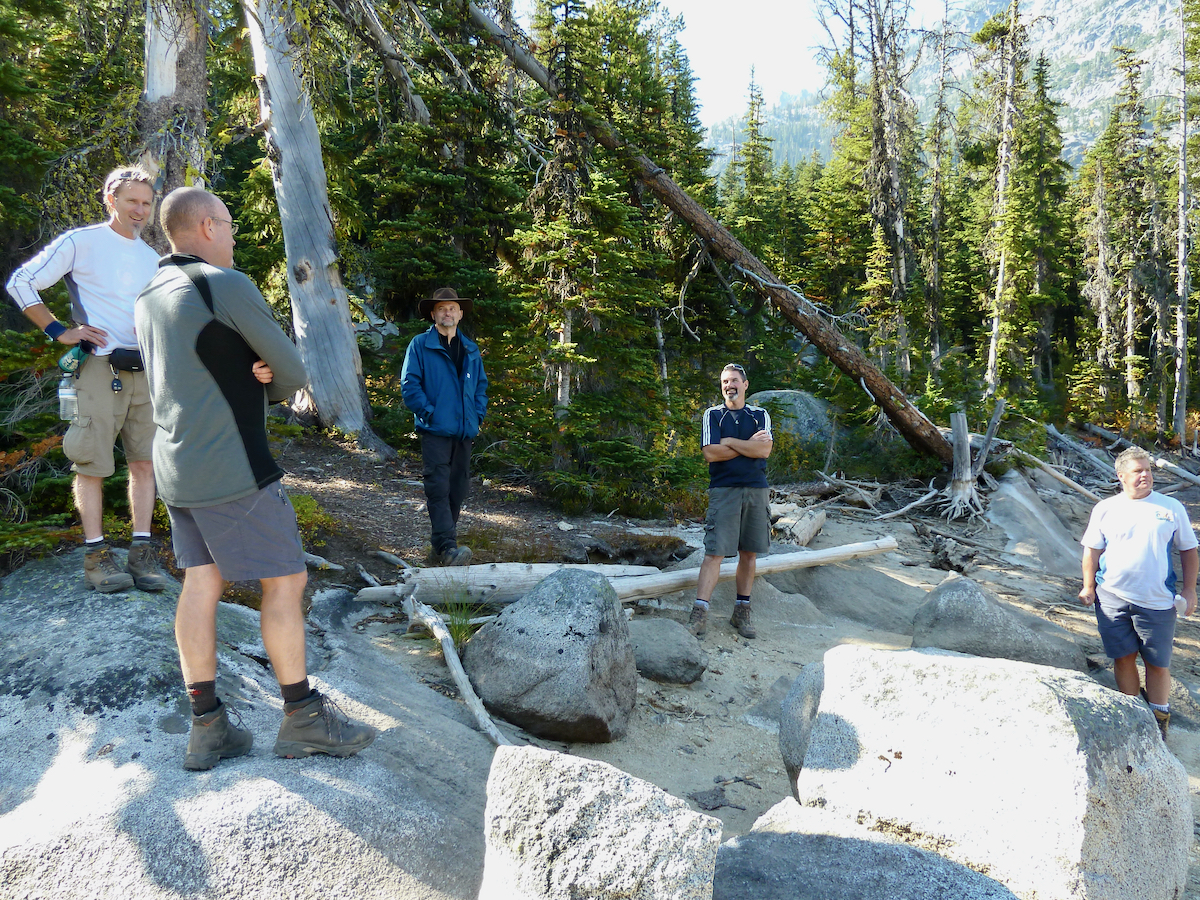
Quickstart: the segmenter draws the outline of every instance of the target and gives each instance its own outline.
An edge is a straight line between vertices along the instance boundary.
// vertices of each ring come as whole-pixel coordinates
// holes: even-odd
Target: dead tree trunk
[[[1188,361],[1188,304],[1189,300],[1188,227],[1189,183],[1187,165],[1188,123],[1186,65],[1187,18],[1182,0],[1179,5],[1180,29],[1180,140],[1177,162],[1178,177],[1177,218],[1177,245],[1175,363],[1174,399],[1172,421],[1174,430],[1180,441],[1181,448],[1186,446],[1186,412],[1189,370]]]
[[[296,70],[288,30],[295,25],[291,11],[277,0],[243,0],[254,56],[260,99],[260,115],[266,126],[266,147],[283,230],[295,339],[311,383],[296,397],[297,412],[315,414],[323,425],[334,426],[355,436],[360,444],[381,452],[387,450],[366,424],[369,416],[360,356],[349,311],[348,297],[337,265],[337,253],[320,140],[310,101]]]
[[[189,185],[204,186],[208,150],[205,115],[208,83],[206,57],[208,19],[205,4],[173,3],[169,0],[146,0],[144,90],[138,107],[138,126],[143,145],[137,162],[155,177],[155,187],[160,197],[178,187]],[[143,239],[160,253],[166,253],[169,247],[156,219],[142,233]]]
[[[642,181],[670,209],[688,223],[711,251],[737,268],[763,292],[787,320],[802,333],[840,369],[853,377],[872,397],[913,447],[950,463],[953,450],[937,429],[866,357],[854,343],[846,339],[807,299],[786,285],[666,174],[662,168],[626,143],[613,127],[582,102],[579,107],[586,129],[596,141],[625,162]],[[476,5],[470,4],[470,17],[502,50],[552,98],[566,92],[540,63]]]

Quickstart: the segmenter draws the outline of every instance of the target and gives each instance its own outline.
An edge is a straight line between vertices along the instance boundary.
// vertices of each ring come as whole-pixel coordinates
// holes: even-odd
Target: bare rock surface
[[[1005,551],[1013,561],[1025,566],[1033,566],[1060,577],[1081,578],[1081,564],[1082,550],[1077,537],[1067,531],[1058,515],[1043,501],[1018,469],[1012,469],[1001,478],[999,489],[991,495],[986,515],[989,521],[1001,528],[1009,536]]]
[[[913,617],[918,607],[925,601],[926,591],[903,580],[888,565],[872,557],[843,564],[833,564],[768,575],[764,578],[784,593],[802,594],[821,612],[828,616],[839,616],[887,631],[911,635]]]
[[[802,807],[789,798],[766,812],[749,833],[724,842],[718,852],[713,900],[880,900],[887,897],[908,900],[1017,900],[1011,891],[989,877],[923,849],[896,842],[877,831],[814,808]]]
[[[208,773],[182,769],[189,720],[172,633],[177,585],[158,595],[134,591],[104,596],[86,591],[80,578],[82,551],[29,564],[4,580],[0,595],[0,743],[0,895],[21,898],[155,900],[188,896],[233,900],[346,896],[394,900],[475,899],[482,873],[484,788],[493,749],[459,705],[413,681],[365,637],[346,630],[351,594],[337,590],[315,596],[308,661],[315,683],[354,717],[377,726],[381,734],[369,749],[350,759],[279,760],[270,751],[282,712],[277,683],[264,665],[256,612],[222,603],[219,614],[220,693],[257,737],[250,756],[222,762]]]
[[[818,710],[824,685],[824,662],[815,662],[805,666],[792,684],[781,706],[779,725],[779,738],[780,750],[791,785],[793,796],[796,792],[796,780],[802,768],[812,729]]]
[[[677,684],[692,684],[701,677],[708,664],[708,655],[697,640],[682,624],[666,618],[641,617],[629,621],[629,631],[638,674],[653,681]]]
[[[712,896],[713,869],[721,832],[719,820],[691,811],[686,802],[609,765],[533,747],[504,747],[497,749],[487,787],[485,872],[478,900],[663,900],[709,900]]]
[[[746,399],[749,404],[766,407],[771,411],[773,428],[784,431],[803,441],[827,442],[833,434],[828,402],[807,392],[796,390],[769,390],[751,394]]]
[[[1089,900],[1167,900],[1184,895],[1193,827],[1186,770],[1161,741],[1149,710],[1140,700],[1111,692],[1083,675],[1059,669],[933,650],[885,651],[845,645],[825,653],[825,686],[796,788],[798,801],[891,833],[912,844],[936,850],[941,856],[985,872],[1020,896]]]
[[[497,618],[480,629],[467,645],[462,662],[481,700],[492,712],[536,735],[558,741],[609,742],[624,735],[636,699],[637,671],[628,626],[615,591],[601,574],[564,569],[544,579],[521,600],[507,607]]]
[[[1065,628],[1002,602],[991,593],[968,578],[952,575],[930,593],[926,601],[915,613],[913,648],[934,647],[984,657],[1008,659],[1087,672],[1086,658]]]

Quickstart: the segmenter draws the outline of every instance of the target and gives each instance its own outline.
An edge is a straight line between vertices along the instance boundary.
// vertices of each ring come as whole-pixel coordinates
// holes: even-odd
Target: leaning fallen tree
[[[711,253],[731,264],[768,297],[781,315],[809,339],[832,363],[852,377],[866,390],[908,442],[919,451],[931,454],[950,464],[954,460],[952,447],[935,427],[876,366],[809,301],[782,281],[667,175],[660,166],[628,144],[612,125],[581,101],[577,107],[587,132],[601,145],[623,161],[661,201],[692,228]],[[476,5],[469,4],[470,19],[519,67],[552,98],[566,99],[569,93],[527,49]]]

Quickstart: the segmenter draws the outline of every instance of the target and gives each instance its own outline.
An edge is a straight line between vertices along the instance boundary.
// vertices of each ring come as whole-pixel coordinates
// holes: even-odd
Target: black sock
[[[284,685],[280,685],[281,694],[285,703],[295,703],[308,698],[313,693],[308,680],[306,676],[302,681],[292,684]]]
[[[750,602],[750,595],[746,595],[736,594],[736,602],[739,604],[744,604],[748,605]]]
[[[199,717],[217,708],[219,704],[215,689],[215,681],[187,683],[186,687],[193,715]]]

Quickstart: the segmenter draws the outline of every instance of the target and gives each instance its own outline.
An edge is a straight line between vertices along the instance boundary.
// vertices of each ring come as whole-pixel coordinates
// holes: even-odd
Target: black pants
[[[424,489],[431,526],[431,543],[434,554],[441,554],[457,546],[456,527],[462,504],[468,493],[470,473],[470,458],[473,441],[421,433]]]

